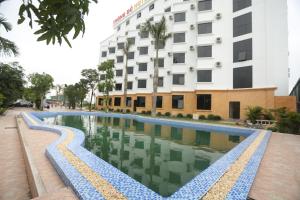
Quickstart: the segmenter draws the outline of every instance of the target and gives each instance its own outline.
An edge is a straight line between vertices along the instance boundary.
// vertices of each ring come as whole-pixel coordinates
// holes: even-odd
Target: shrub
[[[211,120],[218,121],[222,119],[221,117],[217,115],[209,114],[207,117],[208,120]]]
[[[193,115],[191,114],[187,114],[186,117],[190,119],[194,118],[193,117]]]
[[[183,114],[179,113],[177,115],[178,118],[183,118]]]
[[[157,116],[161,116],[162,115],[160,111],[159,113],[158,111]]]
[[[146,111],[143,110],[141,113],[142,114],[146,114]]]
[[[300,134],[300,114],[295,112],[287,112],[286,115],[280,115],[282,116],[278,119],[277,126],[277,127],[280,132],[296,134]]]
[[[109,108],[109,110],[108,108],[109,112],[114,112],[114,109]]]
[[[131,112],[130,109],[126,109],[126,113],[130,113]]]
[[[205,115],[200,115],[199,118],[199,120],[205,120],[206,119]]]
[[[273,132],[277,132],[278,131],[277,127],[270,127],[266,129],[269,130]]]
[[[121,112],[121,110],[120,109],[116,109],[116,112]]]
[[[275,118],[272,113],[272,111],[268,109],[264,109],[262,114],[264,119],[267,120],[274,120]]]
[[[259,106],[256,106],[252,107],[248,107],[247,110],[246,115],[248,119],[249,120],[253,123],[257,122],[255,121],[259,119],[260,119],[263,114],[263,108]]]
[[[0,115],[3,115],[5,113],[6,109],[7,108],[0,108]]]
[[[151,111],[146,111],[145,114],[147,115],[151,115]]]
[[[170,112],[166,112],[165,115],[166,116],[168,117],[172,115],[171,114]]]

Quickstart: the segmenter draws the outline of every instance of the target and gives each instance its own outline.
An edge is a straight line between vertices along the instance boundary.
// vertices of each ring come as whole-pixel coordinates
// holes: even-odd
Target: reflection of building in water
[[[147,124],[135,120],[112,118],[106,119],[108,141],[110,142],[108,152],[109,156],[107,161],[138,181],[163,195],[169,195],[176,191],[178,188],[186,183],[218,159],[227,151],[231,149],[244,138],[240,136],[232,136],[220,133],[201,131],[189,129],[164,126]],[[101,157],[105,154],[101,146],[101,142],[94,142],[90,147],[92,152]],[[103,119],[97,117],[96,124],[98,134],[91,134],[97,138],[94,141],[101,138],[99,133],[103,134]]]

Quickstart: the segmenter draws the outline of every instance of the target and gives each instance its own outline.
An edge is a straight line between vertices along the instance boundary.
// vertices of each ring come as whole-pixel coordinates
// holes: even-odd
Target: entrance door
[[[137,104],[137,100],[134,100],[134,103],[133,112],[136,112]]]
[[[234,119],[240,119],[240,102],[229,102],[229,118]]]

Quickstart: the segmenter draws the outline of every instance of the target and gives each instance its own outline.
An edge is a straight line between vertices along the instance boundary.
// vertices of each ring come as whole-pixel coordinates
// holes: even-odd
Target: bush
[[[218,121],[222,119],[221,117],[217,115],[209,114],[207,117],[208,120],[211,120]]]
[[[146,114],[146,111],[143,110],[141,113],[142,114]]]
[[[190,119],[194,118],[193,117],[193,115],[191,114],[187,114],[186,117]]]
[[[170,117],[171,115],[171,113],[170,112],[166,112],[165,115],[165,116]]]
[[[205,115],[200,115],[199,118],[199,120],[205,120],[206,119]]]
[[[259,106],[254,106],[256,107],[248,107],[247,110],[246,115],[249,121],[250,120],[253,124],[257,121],[256,120],[260,119],[263,114],[263,108]]]
[[[161,116],[162,115],[160,111],[159,113],[158,111],[157,116]]]
[[[269,130],[273,132],[277,132],[278,131],[277,127],[270,127],[266,129]]]
[[[5,108],[0,108],[0,115],[3,115],[7,109]]]
[[[121,112],[121,110],[120,109],[116,109],[116,112]]]
[[[151,111],[146,111],[145,114],[147,115],[151,115]]]
[[[130,109],[126,109],[126,113],[130,113],[131,112]]]
[[[177,115],[178,118],[183,118],[183,114],[179,113]]]
[[[287,133],[298,134],[300,135],[300,114],[295,112],[287,112],[286,115],[280,115],[282,116],[278,119],[277,126],[278,130],[281,132]]]

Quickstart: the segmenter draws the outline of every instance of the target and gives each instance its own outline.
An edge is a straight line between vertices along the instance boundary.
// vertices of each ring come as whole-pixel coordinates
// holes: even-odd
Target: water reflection
[[[228,151],[242,141],[245,137],[220,133],[158,125],[144,123],[136,120],[116,118],[104,118],[92,116],[57,116],[57,117],[44,119],[48,123],[70,126],[81,130],[86,133],[85,147],[99,157],[108,162],[141,183],[163,196],[168,196],[172,194],[182,186],[208,167]]]

